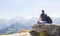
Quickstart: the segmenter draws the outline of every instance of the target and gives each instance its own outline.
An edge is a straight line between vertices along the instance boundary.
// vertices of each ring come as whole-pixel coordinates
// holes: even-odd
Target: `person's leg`
[[[47,22],[45,21],[40,20],[40,22],[39,20],[40,24],[45,24]]]

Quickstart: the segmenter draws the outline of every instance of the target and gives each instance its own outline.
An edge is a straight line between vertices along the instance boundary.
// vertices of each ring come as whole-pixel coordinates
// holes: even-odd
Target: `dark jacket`
[[[42,21],[47,21],[47,15],[45,13],[42,17]]]

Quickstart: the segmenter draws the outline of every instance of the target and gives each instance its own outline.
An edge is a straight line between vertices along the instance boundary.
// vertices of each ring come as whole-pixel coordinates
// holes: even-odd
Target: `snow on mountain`
[[[1,31],[0,34],[9,33],[16,33],[18,30],[23,29],[31,29],[31,25],[29,24],[34,24],[32,23],[36,20],[22,18],[16,18],[12,19],[9,19],[8,22],[3,23],[5,24],[1,23],[3,25],[0,25],[0,27],[5,26],[7,27],[4,27],[1,29],[0,30]],[[4,20],[2,18],[3,21],[1,22],[4,22]],[[6,21],[6,20],[5,19],[5,21]],[[5,32],[2,32],[3,31]]]
[[[1,19],[0,17],[0,28],[2,24],[2,26],[6,25],[4,26],[9,26],[15,23],[23,23],[21,25],[31,26],[32,25],[36,23],[38,18],[34,17],[27,19],[29,18],[20,17],[16,17],[12,19]],[[55,23],[60,24],[60,18],[53,18],[53,23]]]

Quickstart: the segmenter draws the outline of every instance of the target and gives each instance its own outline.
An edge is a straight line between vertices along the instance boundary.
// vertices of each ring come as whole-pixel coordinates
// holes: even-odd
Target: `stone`
[[[32,26],[32,30],[38,32],[39,33],[45,31],[49,34],[51,35],[55,35],[54,36],[56,35],[59,36],[60,32],[60,30],[57,30],[59,28],[60,29],[60,26],[54,24],[50,24],[46,23],[47,24],[42,25],[44,24],[35,24]],[[58,33],[58,34],[57,35],[57,33]],[[40,33],[40,35],[41,35],[41,34]]]

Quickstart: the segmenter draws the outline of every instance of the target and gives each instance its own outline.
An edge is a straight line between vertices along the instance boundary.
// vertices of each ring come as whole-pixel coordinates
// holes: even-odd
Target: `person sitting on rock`
[[[43,24],[48,23],[52,23],[52,19],[48,16],[47,17],[47,13],[46,15],[43,9],[42,12],[42,13],[39,18],[38,24]]]
[[[39,18],[38,23],[39,24],[43,24],[47,22],[47,13],[46,15],[43,9],[42,12],[42,13]]]

